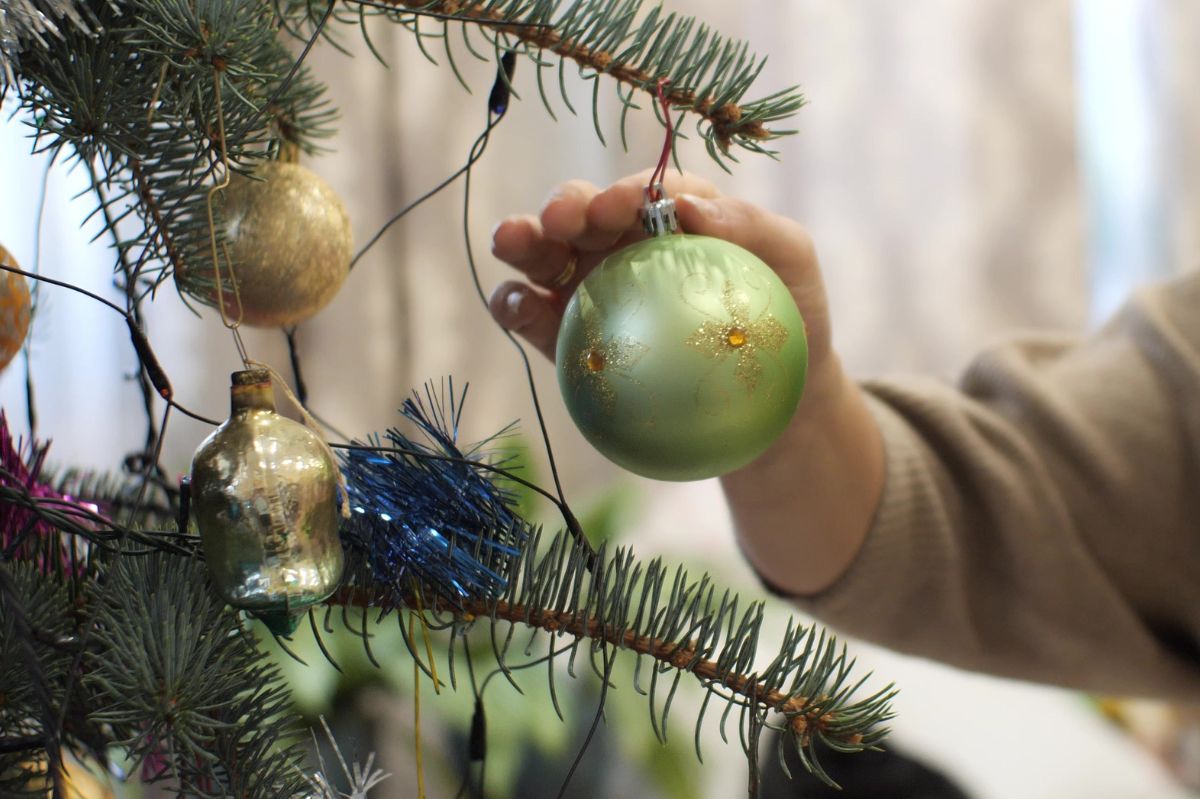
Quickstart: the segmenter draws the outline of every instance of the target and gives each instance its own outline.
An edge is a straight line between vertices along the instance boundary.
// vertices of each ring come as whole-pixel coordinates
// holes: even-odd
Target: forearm
[[[967,668],[1105,692],[1197,698],[1200,668],[1193,642],[1200,640],[1195,610],[1200,604],[1195,520],[1200,516],[1196,375],[1200,375],[1200,279],[1146,292],[1110,325],[1085,342],[1049,335],[992,348],[975,360],[958,386],[918,379],[869,383],[862,389],[887,451],[884,489],[859,552],[832,586],[798,602],[799,608],[846,634]]]
[[[861,547],[882,494],[884,473],[884,451],[879,431],[860,388],[844,374],[835,356],[825,356],[822,372],[814,373],[790,426],[769,451],[748,467],[721,478],[742,549],[752,565],[769,584],[787,594],[797,596],[813,595],[829,587],[846,571]]]

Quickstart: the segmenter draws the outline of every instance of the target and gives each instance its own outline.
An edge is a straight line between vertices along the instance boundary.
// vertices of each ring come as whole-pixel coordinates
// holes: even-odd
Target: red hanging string
[[[665,138],[660,158],[648,184],[648,195],[651,200],[655,201],[663,199],[659,194],[656,187],[665,177],[672,150],[674,135],[670,105],[664,89],[669,83],[668,78],[660,78],[656,85],[656,94],[661,105],[666,128]]]

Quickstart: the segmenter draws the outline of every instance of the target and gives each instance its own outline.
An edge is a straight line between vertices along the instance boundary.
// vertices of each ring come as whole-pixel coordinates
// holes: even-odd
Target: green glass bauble
[[[635,474],[662,480],[697,480],[724,474],[751,462],[774,441],[790,421],[803,391],[807,361],[804,322],[787,287],[767,265],[742,247],[715,238],[691,235],[654,236],[613,254],[587,276],[568,303],[559,332],[556,362],[560,387],[569,412],[583,435],[606,457]]]
[[[266,371],[252,370],[233,373],[230,417],[200,445],[193,458],[191,472],[192,503],[211,580],[226,601],[259,617],[276,633],[291,633],[300,615],[311,605],[324,601],[338,586],[343,572],[344,558],[338,532],[336,466],[320,438],[307,427],[276,413],[270,377]]]

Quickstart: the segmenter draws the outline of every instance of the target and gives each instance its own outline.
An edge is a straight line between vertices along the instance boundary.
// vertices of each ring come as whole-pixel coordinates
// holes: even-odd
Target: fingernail
[[[523,289],[513,289],[507,295],[504,302],[505,308],[510,318],[515,320],[520,318],[522,309],[527,295]]]
[[[720,219],[723,213],[720,205],[708,199],[691,194],[683,193],[678,196],[689,204],[702,216],[709,220],[716,221]]]

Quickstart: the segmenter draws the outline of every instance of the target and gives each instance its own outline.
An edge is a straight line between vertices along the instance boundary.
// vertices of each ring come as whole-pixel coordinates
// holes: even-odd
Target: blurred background
[[[729,191],[802,221],[812,230],[826,271],[838,348],[855,375],[935,374],[950,379],[989,341],[1030,329],[1086,330],[1104,318],[1137,283],[1196,267],[1200,246],[1200,6],[1192,0],[857,0],[692,0],[671,3],[771,57],[754,95],[799,82],[811,103],[792,121],[800,133],[778,143],[779,161],[749,156],[727,176],[693,143],[680,152],[682,164]],[[463,437],[482,438],[518,418],[529,441],[537,432],[519,361],[472,293],[461,226],[462,185],[457,183],[394,227],[355,270],[334,304],[299,330],[299,348],[314,410],[356,437],[394,424],[400,400],[413,386],[448,375],[471,384]],[[1091,697],[962,673],[853,642],[862,666],[901,686],[893,745],[944,774],[971,797],[1192,797],[1171,773],[1180,752],[1159,708],[1141,704],[1118,712],[1141,732],[1123,730]],[[390,67],[375,62],[353,29],[342,32],[353,57],[319,46],[309,63],[327,80],[343,121],[327,155],[307,162],[344,197],[361,243],[393,213],[459,167],[482,126],[493,67],[461,59],[475,93],[466,95],[449,70],[426,62],[409,33],[376,21],[370,35]],[[506,215],[536,211],[554,184],[579,176],[601,185],[655,161],[662,134],[648,111],[631,120],[628,153],[619,148],[616,97],[602,90],[600,119],[610,146],[599,144],[588,112],[589,88],[574,80],[577,117],[557,102],[555,123],[541,106],[528,63],[517,66],[520,95],[474,173],[469,236],[488,290],[507,276],[489,252],[491,227]],[[126,376],[136,365],[120,317],[71,293],[42,290],[31,345],[40,435],[53,439],[54,462],[114,469],[145,435],[140,396]],[[569,498],[645,556],[660,554],[716,571],[719,579],[757,597],[762,591],[739,561],[717,483],[663,484],[640,480],[611,467],[578,436],[559,402],[551,364],[534,366]],[[113,295],[108,250],[81,221],[92,208],[82,170],[50,170],[39,247],[36,220],[45,161],[31,155],[26,126],[7,115],[0,122],[0,240],[24,265]],[[682,726],[672,750],[660,750],[650,731],[642,698],[623,698],[634,710],[609,716],[608,735],[584,760],[595,766],[619,757],[641,764],[638,778],[580,780],[568,795],[744,796],[744,765],[740,749],[708,729],[703,767],[690,751],[693,708],[680,699],[674,712]],[[303,710],[329,713],[364,748],[375,748],[394,777],[373,796],[411,796],[411,662],[397,650],[385,674],[340,683],[324,665],[294,674]],[[584,687],[564,725],[535,692],[523,701],[507,686],[496,686],[491,737],[503,752],[487,782],[497,795],[542,796],[518,781],[523,769],[550,773],[551,797],[574,752],[569,743],[593,713]],[[237,352],[214,313],[196,318],[167,289],[149,309],[149,333],[183,403],[223,419]],[[445,729],[447,774],[454,774],[454,736],[464,730],[470,703],[426,697],[426,735]],[[165,450],[168,467],[181,474],[206,430],[176,414]],[[0,401],[19,431],[26,419],[23,368],[18,360],[0,379]],[[249,352],[287,371],[282,333],[248,331]],[[544,460],[533,447],[531,470],[545,478]]]

